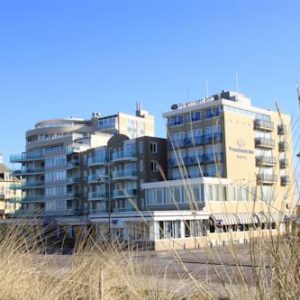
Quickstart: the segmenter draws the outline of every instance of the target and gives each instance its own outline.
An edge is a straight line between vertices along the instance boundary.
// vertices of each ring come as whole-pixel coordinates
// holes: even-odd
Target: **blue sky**
[[[253,0],[235,1],[230,0],[166,1],[162,0],[140,1],[74,1],[61,0],[57,1],[2,1],[0,3],[0,101],[1,105],[0,150],[6,155],[23,152],[25,144],[24,132],[33,127],[35,122],[42,119],[73,116],[88,118],[94,110],[104,115],[122,111],[133,114],[136,101],[141,101],[144,107],[155,115],[157,136],[165,136],[164,125],[161,114],[169,109],[171,104],[200,98],[206,95],[205,81],[209,81],[209,94],[216,93],[223,89],[235,89],[235,71],[239,72],[239,90],[252,98],[252,104],[268,108],[274,108],[274,100],[278,100],[281,109],[296,117],[300,115],[296,101],[295,82],[300,79],[300,1]]]

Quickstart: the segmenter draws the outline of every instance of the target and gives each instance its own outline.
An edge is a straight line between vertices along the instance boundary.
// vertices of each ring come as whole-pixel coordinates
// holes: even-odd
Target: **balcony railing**
[[[91,157],[93,158],[89,158],[88,161],[88,166],[97,165],[101,165],[106,164],[108,163],[108,159],[105,157]]]
[[[67,194],[67,198],[70,199],[74,199],[79,198],[81,194],[78,192],[68,192]]]
[[[76,160],[68,162],[67,163],[66,167],[67,169],[78,168],[80,166],[80,162]]]
[[[132,197],[137,195],[137,190],[135,189],[127,189],[125,190],[114,190],[113,193],[113,198],[123,198]]]
[[[107,197],[108,196],[106,192],[104,191],[100,191],[102,192],[89,192],[88,197],[89,200],[105,200]]]
[[[17,170],[13,171],[13,175],[18,176],[22,176],[31,175],[40,174],[44,173],[44,168],[42,167],[38,168],[26,168],[19,170]]]
[[[24,153],[12,155],[10,157],[10,162],[13,163],[19,163],[27,161],[31,161],[42,160],[44,159],[44,154],[43,152],[37,153],[24,152]]]
[[[288,159],[281,159],[280,162],[280,168],[283,169],[287,168],[289,164],[288,161]]]
[[[105,182],[107,179],[107,175],[103,174],[92,174],[94,175],[89,175],[88,178],[88,183],[98,182],[101,183],[105,183]]]
[[[113,152],[112,157],[112,162],[126,160],[134,160],[134,162],[137,158],[137,154],[134,152],[130,152],[116,151],[118,152]]]
[[[136,179],[137,173],[135,170],[119,170],[117,171],[113,171],[112,176],[112,177],[114,180],[119,179]]]
[[[213,143],[218,143],[222,141],[222,133],[216,133],[212,134],[209,134],[198,136],[191,137],[187,138],[177,139],[179,140],[169,141],[169,142],[168,146],[169,150],[180,148],[191,147],[201,145]]]
[[[283,142],[279,142],[278,147],[279,145],[279,152],[285,152],[287,149],[288,148],[287,143],[286,141],[281,141]]]
[[[270,121],[266,120],[259,119],[255,119],[254,122],[254,128],[259,130],[268,131],[273,131],[274,129],[274,123]]]
[[[282,124],[280,124],[280,126],[279,124],[277,128],[278,134],[279,135],[285,135],[286,133],[286,129],[287,131],[286,125]]]
[[[21,202],[24,203],[44,203],[45,201],[45,196],[43,195],[38,195],[34,196],[27,196],[23,198],[22,198]]]
[[[128,212],[135,211],[137,210],[133,207],[125,207],[123,208],[114,208],[114,210],[112,211],[117,212]]]
[[[31,182],[15,183],[10,185],[10,188],[14,190],[21,189],[39,189],[44,188],[44,181],[33,181],[35,182]]]
[[[81,181],[81,177],[79,176],[73,176],[75,177],[71,177],[67,178],[67,184],[73,184],[80,183]]]
[[[208,134],[204,136],[205,140],[206,145],[207,144],[212,143],[218,143],[222,141],[222,134],[220,133],[215,133],[213,134]]]
[[[281,186],[285,186],[289,184],[290,182],[290,177],[288,176],[281,176],[280,180],[281,182]]]
[[[256,138],[255,139],[255,146],[261,148],[274,148],[275,146],[275,142],[274,140],[269,138],[258,137]]]
[[[257,180],[258,184],[273,184],[277,182],[277,176],[273,174],[266,174],[262,173],[257,175]]]
[[[261,166],[274,166],[276,163],[276,158],[271,156],[267,156],[261,155],[262,156],[257,156],[256,159],[256,165]]]

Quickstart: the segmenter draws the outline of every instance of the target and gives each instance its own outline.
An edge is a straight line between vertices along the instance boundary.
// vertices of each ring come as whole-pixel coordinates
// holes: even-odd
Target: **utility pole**
[[[300,108],[300,89],[298,81],[296,84],[297,96],[299,108]],[[297,152],[297,157],[300,158],[300,151],[298,154]]]

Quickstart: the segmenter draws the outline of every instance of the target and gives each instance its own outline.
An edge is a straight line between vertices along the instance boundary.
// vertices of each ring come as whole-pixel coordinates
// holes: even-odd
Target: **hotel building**
[[[167,121],[168,149],[168,181],[144,184],[147,210],[166,216],[159,218],[154,218],[149,222],[156,249],[163,249],[167,247],[193,248],[209,241],[213,243],[222,243],[232,237],[237,241],[245,241],[259,233],[257,229],[266,230],[283,230],[285,221],[290,217],[295,207],[294,195],[292,146],[291,137],[291,120],[288,115],[275,111],[266,110],[252,106],[249,98],[242,94],[230,91],[224,91],[219,94],[196,101],[172,106],[170,111],[163,114]]]

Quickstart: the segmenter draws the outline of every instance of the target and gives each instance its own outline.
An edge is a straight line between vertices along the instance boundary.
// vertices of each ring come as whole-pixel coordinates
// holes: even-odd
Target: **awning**
[[[283,216],[281,214],[277,213],[258,213],[254,214],[258,217],[260,223],[278,223],[283,222]]]
[[[259,220],[255,214],[249,213],[237,213],[236,215],[238,219],[238,224],[255,224],[259,222]]]
[[[272,213],[270,214],[273,221],[273,222],[278,223],[283,222],[283,215],[278,213]]]
[[[235,214],[233,214],[227,213],[229,214],[223,213],[225,214],[211,214],[211,216],[210,216],[213,220],[214,221],[216,226],[231,225],[238,224],[238,220]]]

